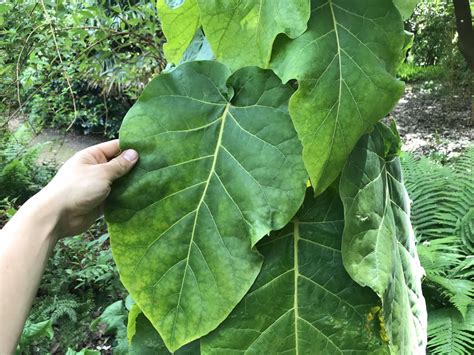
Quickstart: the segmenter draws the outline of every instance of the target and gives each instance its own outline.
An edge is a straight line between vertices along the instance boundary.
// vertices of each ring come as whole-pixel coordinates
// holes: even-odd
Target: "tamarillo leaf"
[[[168,62],[179,64],[187,48],[190,44],[195,36],[200,25],[200,15],[197,0],[157,0],[157,9],[161,24],[162,29],[168,40],[163,47],[164,52]]]
[[[309,190],[302,208],[288,226],[264,239],[257,245],[265,260],[260,274],[249,292],[219,328],[201,340],[202,354],[317,354],[369,353],[388,354],[388,345],[381,337],[381,326],[377,315],[379,300],[376,294],[368,288],[361,287],[350,278],[343,266],[340,248],[343,228],[343,207],[337,192],[331,188],[315,199],[313,193]]]
[[[129,355],[168,355],[172,353],[168,351],[164,343],[159,334],[150,322],[135,303],[129,313],[128,323]],[[200,353],[200,346],[199,341],[195,341],[184,346],[173,353],[173,354],[180,355],[196,355]]]
[[[413,13],[417,5],[420,1],[421,0],[393,0],[393,1],[395,5],[398,9],[404,20],[408,19]]]
[[[299,88],[291,99],[289,109],[297,131],[304,147],[303,156],[316,195],[324,191],[339,175],[347,158],[360,137],[389,112],[398,101],[404,90],[404,84],[395,78],[394,71],[398,65],[405,40],[403,22],[398,11],[390,0],[312,0],[312,14],[305,33],[294,40],[281,36],[275,41],[273,54],[270,66],[284,82],[294,79],[298,80]]]
[[[233,70],[246,66],[259,66],[267,69],[270,60],[273,43],[277,35],[283,33],[291,38],[295,38],[304,32],[310,15],[310,0],[294,0],[290,1],[272,0],[225,0],[180,0],[180,6],[169,0],[158,0],[158,12],[163,25],[163,30],[168,42],[165,46],[165,53],[169,61],[175,64],[179,62],[184,51],[191,41],[197,28],[201,25],[218,60],[229,66]]]
[[[348,159],[340,180],[340,193],[344,206],[345,224],[341,251],[345,267],[353,279],[361,285],[371,287],[381,297],[387,334],[390,340],[393,354],[413,354],[424,353],[426,347],[427,313],[421,286],[424,271],[420,264],[415,244],[415,239],[410,220],[410,200],[403,184],[400,161],[398,157],[400,149],[400,140],[395,127],[390,128],[380,123],[375,126],[373,132],[362,137]]]
[[[118,267],[122,281],[142,311],[158,331],[169,350],[173,351],[215,329],[228,315],[249,289],[260,271],[262,258],[253,246],[270,231],[284,227],[299,208],[303,200],[308,176],[302,160],[302,148],[287,109],[288,101],[294,89],[285,84],[271,71],[248,66],[232,74],[226,66],[216,62],[204,61],[186,63],[152,80],[136,103],[127,114],[120,130],[121,149],[133,148],[139,152],[140,160],[132,172],[114,184],[106,205],[106,218],[109,226],[113,255]]]

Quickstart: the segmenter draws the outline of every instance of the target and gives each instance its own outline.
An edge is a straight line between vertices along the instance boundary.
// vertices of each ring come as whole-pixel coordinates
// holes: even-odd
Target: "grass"
[[[397,76],[403,81],[412,83],[416,82],[432,80],[439,78],[443,75],[441,67],[437,66],[420,66],[413,63],[403,63],[399,68]]]

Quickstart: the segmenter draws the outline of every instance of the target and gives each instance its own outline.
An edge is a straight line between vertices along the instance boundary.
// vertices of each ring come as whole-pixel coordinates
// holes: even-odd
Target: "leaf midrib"
[[[226,105],[223,113],[221,117],[221,125],[219,131],[218,137],[215,150],[213,156],[213,161],[211,167],[210,172],[206,181],[204,189],[195,211],[195,215],[191,237],[189,244],[184,271],[176,308],[176,312],[174,318],[172,333],[171,338],[174,343],[174,339],[175,340],[176,322],[178,316],[181,298],[183,292],[184,284],[186,277],[187,271],[189,267],[189,262],[192,246],[194,242],[195,231],[200,210],[204,202],[211,179],[215,172],[215,169],[220,148],[222,144],[222,139],[225,125],[225,121],[232,103],[228,102]]]

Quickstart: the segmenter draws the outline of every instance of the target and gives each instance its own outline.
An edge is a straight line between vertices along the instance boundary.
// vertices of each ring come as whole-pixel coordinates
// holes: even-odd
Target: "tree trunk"
[[[469,0],[453,0],[456,18],[456,22],[459,39],[459,46],[460,50],[464,57],[471,71],[474,71],[474,32],[472,24],[472,17]],[[471,124],[474,127],[474,96],[472,99]],[[472,91],[473,83],[470,83],[470,87]]]
[[[471,70],[474,70],[474,33],[472,25],[472,18],[469,0],[453,0],[454,4],[456,19],[457,30],[459,37],[459,47],[469,66]]]

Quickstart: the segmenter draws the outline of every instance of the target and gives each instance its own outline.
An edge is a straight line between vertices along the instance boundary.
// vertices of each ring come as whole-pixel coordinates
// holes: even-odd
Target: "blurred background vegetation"
[[[0,227],[4,225],[22,203],[45,185],[51,178],[63,160],[44,153],[50,137],[61,137],[55,150],[65,150],[67,139],[91,144],[90,136],[99,141],[116,137],[122,119],[150,79],[166,67],[162,49],[164,41],[154,1],[140,0],[56,0],[8,0],[0,3]],[[473,149],[450,157],[436,150],[429,151],[430,159],[404,156],[408,188],[414,203],[414,224],[419,242],[419,250],[427,275],[424,285],[430,308],[430,353],[472,353],[474,345],[473,274],[473,244],[474,226],[472,169],[474,157]],[[125,324],[130,301],[118,278],[109,247],[109,240],[104,222],[100,220],[85,235],[61,241],[51,259],[20,343],[19,352],[26,354],[64,354],[127,353]],[[398,73],[399,77],[431,100],[443,97],[447,102],[456,97],[471,97],[473,76],[459,50],[453,2],[438,0],[422,0],[413,15],[406,23],[406,30],[415,34],[412,46]],[[451,192],[445,191],[447,180],[456,181]],[[443,114],[449,116],[449,104]],[[450,198],[463,203],[450,203]],[[457,105],[459,101],[454,99],[451,105]],[[427,226],[426,220],[435,221]],[[464,124],[463,129],[473,130]]]

